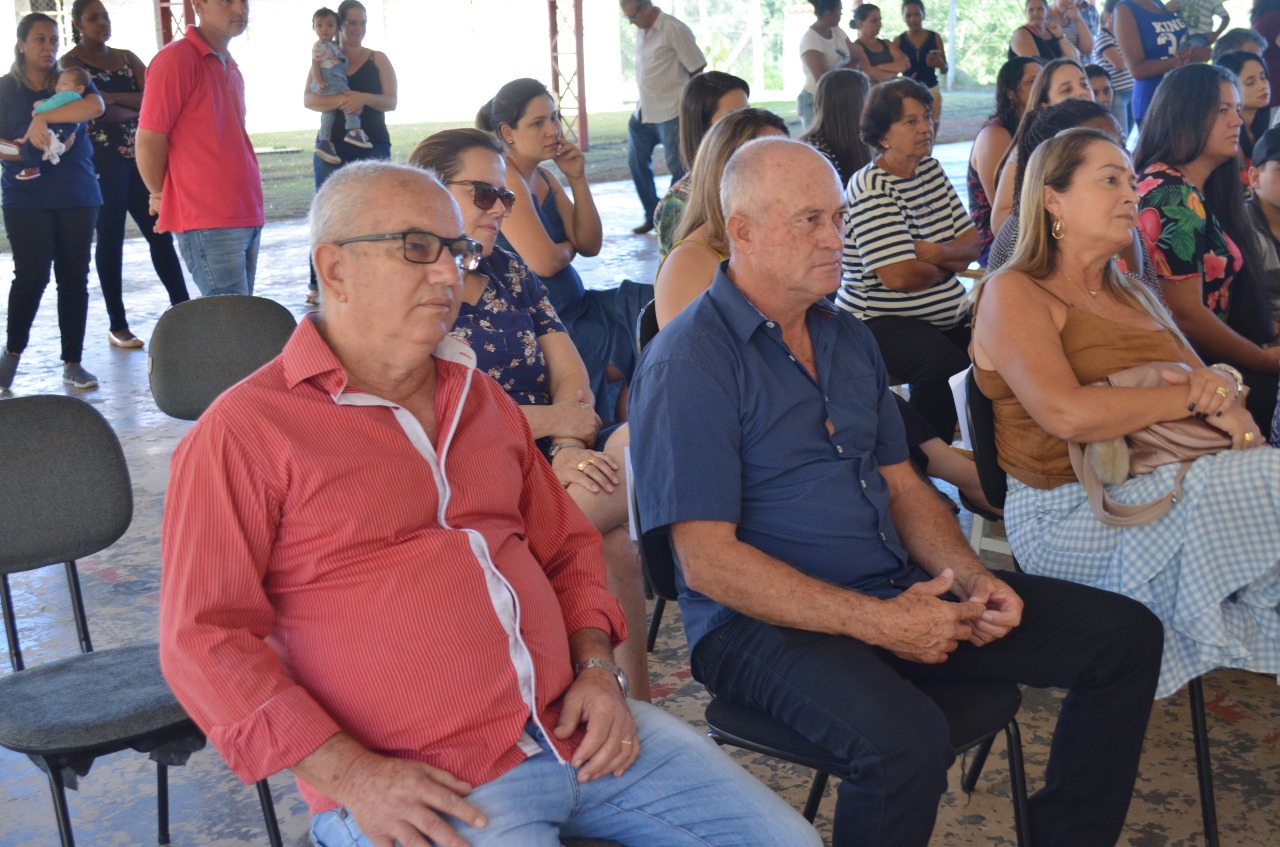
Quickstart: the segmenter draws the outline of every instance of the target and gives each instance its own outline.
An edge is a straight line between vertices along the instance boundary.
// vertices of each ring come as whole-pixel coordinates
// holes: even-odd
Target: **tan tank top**
[[[1067,314],[1060,336],[1065,355],[1080,385],[1090,385],[1117,371],[1153,361],[1184,361],[1187,351],[1174,335],[1163,329],[1143,329],[1089,313],[1065,303]],[[1000,466],[1017,480],[1037,489],[1048,489],[1077,481],[1069,460],[1067,442],[1047,433],[1030,416],[998,372],[980,368],[974,364],[977,387],[993,402],[996,440]]]

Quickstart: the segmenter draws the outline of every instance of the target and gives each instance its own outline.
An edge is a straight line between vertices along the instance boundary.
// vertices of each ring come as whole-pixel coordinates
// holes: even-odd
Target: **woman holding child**
[[[327,95],[313,91],[309,73],[303,99],[305,108],[318,112],[339,112],[331,122],[332,132],[329,140],[340,161],[337,165],[313,156],[313,171],[317,190],[337,169],[347,162],[365,159],[391,159],[391,143],[384,114],[396,110],[398,99],[397,79],[394,68],[386,55],[363,46],[363,40],[367,30],[368,16],[364,5],[358,0],[343,0],[337,8],[338,26],[338,45],[347,59],[348,93]],[[359,114],[362,129],[369,142],[369,148],[344,142],[346,127],[343,117],[347,114]],[[317,285],[313,268],[306,305],[316,305]]]
[[[144,343],[130,331],[122,295],[123,279],[122,268],[126,215],[131,216],[149,245],[152,264],[173,305],[190,298],[171,234],[155,232],[155,218],[149,211],[149,195],[138,170],[135,153],[135,140],[145,81],[146,65],[132,52],[107,46],[111,35],[111,20],[102,0],[75,0],[70,9],[75,47],[63,56],[60,63],[63,68],[80,67],[88,72],[103,98],[107,111],[88,125],[88,139],[93,144],[93,160],[103,197],[96,228],[97,240],[95,265],[109,319],[108,342],[115,347],[139,349]]]
[[[1215,365],[1207,367],[1147,287],[1120,272],[1112,257],[1130,241],[1138,209],[1137,178],[1128,155],[1110,132],[1079,127],[1061,133],[1038,147],[1029,161],[1020,202],[1020,235],[1013,260],[976,290],[973,356],[978,387],[993,401],[1000,463],[1010,478],[1004,518],[1014,553],[1027,570],[1123,593],[1146,604],[1165,624],[1164,660],[1157,696],[1168,696],[1192,678],[1221,665],[1274,674],[1280,671],[1280,513],[1280,451],[1254,448],[1264,444],[1233,374]],[[1068,441],[1093,446],[1160,422],[1184,420],[1194,414],[1230,440],[1230,448],[1192,461],[1168,513],[1145,524],[1121,527],[1105,524],[1096,516],[1069,457]],[[1109,487],[1112,500],[1127,504],[1150,503],[1171,491],[1179,468],[1175,462]],[[1156,387],[1125,388],[1096,385],[1110,374],[1136,365],[1172,362]]]
[[[102,197],[92,162],[92,145],[85,141],[83,123],[103,115],[104,101],[90,81],[80,99],[32,117],[37,102],[53,96],[58,77],[57,56],[59,43],[57,23],[47,15],[32,12],[19,21],[13,67],[0,81],[0,136],[19,147],[19,153],[0,152],[0,204],[14,260],[14,279],[9,293],[6,346],[0,353],[0,393],[10,389],[52,269],[56,277],[64,384],[81,389],[97,387],[97,379],[81,365],[88,302],[87,283],[90,246]],[[49,125],[72,125],[61,137],[66,148],[57,164],[42,159],[50,143]],[[17,180],[19,173],[37,167],[38,177]]]

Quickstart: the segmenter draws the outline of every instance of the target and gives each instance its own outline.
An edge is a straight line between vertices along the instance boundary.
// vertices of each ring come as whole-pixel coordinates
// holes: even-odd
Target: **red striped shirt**
[[[477,785],[491,780],[526,758],[518,745],[532,712],[549,737],[572,674],[567,635],[591,626],[612,634],[615,645],[626,635],[621,610],[606,589],[600,537],[563,490],[537,450],[521,412],[489,377],[474,370],[471,349],[450,338],[435,351],[437,442],[433,446],[410,413],[371,395],[349,390],[340,364],[309,319],[303,321],[280,356],[217,400],[174,452],[162,537],[161,658],[165,674],[179,700],[241,779],[252,782],[295,764],[340,729],[380,753],[431,763]],[[314,814],[337,805],[300,779],[299,788]],[[551,739],[559,756],[570,758],[582,731],[564,743]]]

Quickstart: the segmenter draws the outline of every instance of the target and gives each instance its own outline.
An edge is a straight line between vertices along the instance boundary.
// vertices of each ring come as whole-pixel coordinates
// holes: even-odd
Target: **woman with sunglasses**
[[[329,140],[340,161],[334,164],[312,156],[315,186],[317,190],[341,166],[351,161],[366,159],[391,159],[391,145],[385,114],[398,108],[398,87],[395,71],[387,56],[364,46],[363,41],[367,30],[368,16],[364,5],[358,0],[342,0],[337,9],[339,24],[339,46],[348,60],[348,92],[335,95],[325,95],[312,92],[309,75],[304,92],[304,106],[311,111],[324,112],[360,113],[361,125],[373,146],[364,148],[341,142],[345,124],[341,117],[333,122],[335,136]],[[316,306],[318,295],[316,277],[312,268],[306,305]]]
[[[646,617],[639,561],[627,529],[628,507],[623,455],[630,436],[625,423],[610,433],[601,431],[585,366],[539,279],[519,257],[496,245],[503,225],[521,201],[506,186],[508,170],[502,144],[490,133],[475,129],[452,129],[439,132],[422,141],[410,155],[409,164],[434,170],[459,203],[466,235],[483,245],[483,260],[464,274],[462,302],[453,334],[470,345],[477,358],[476,369],[490,374],[520,407],[558,478],[602,536],[609,588],[623,606],[630,636],[617,650],[618,661],[630,678],[632,697],[648,701],[649,689],[645,645]]]
[[[564,139],[557,105],[542,82],[526,78],[509,82],[477,113],[476,126],[497,136],[505,144],[506,182],[518,199],[497,245],[517,254],[545,284],[551,305],[555,308],[586,365],[597,413],[604,420],[622,420],[625,407],[625,384],[631,375],[637,355],[634,330],[641,308],[653,297],[652,286],[625,282],[617,289],[588,291],[571,263],[578,255],[596,256],[602,247],[602,224],[585,175],[585,159],[578,147]],[[569,183],[569,192],[540,164],[554,160]]]

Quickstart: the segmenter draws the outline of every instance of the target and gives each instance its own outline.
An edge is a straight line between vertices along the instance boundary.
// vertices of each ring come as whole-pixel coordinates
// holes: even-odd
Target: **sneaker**
[[[317,158],[329,164],[336,165],[341,165],[341,160],[332,141],[326,139],[317,141],[314,153]]]
[[[121,348],[132,349],[139,349],[144,346],[144,342],[127,329],[121,330],[109,330],[108,334],[108,338],[110,345]]]
[[[347,143],[362,148],[372,148],[372,143],[363,129],[357,128],[346,132],[343,140]]]
[[[64,383],[78,389],[89,389],[98,387],[98,379],[82,367],[80,362],[69,362],[64,365],[63,379]]]
[[[19,363],[19,356],[11,353],[6,349],[0,352],[0,392],[9,392]]]
[[[16,179],[22,181],[32,180],[41,176],[40,168],[30,167],[22,170],[16,175]]]

